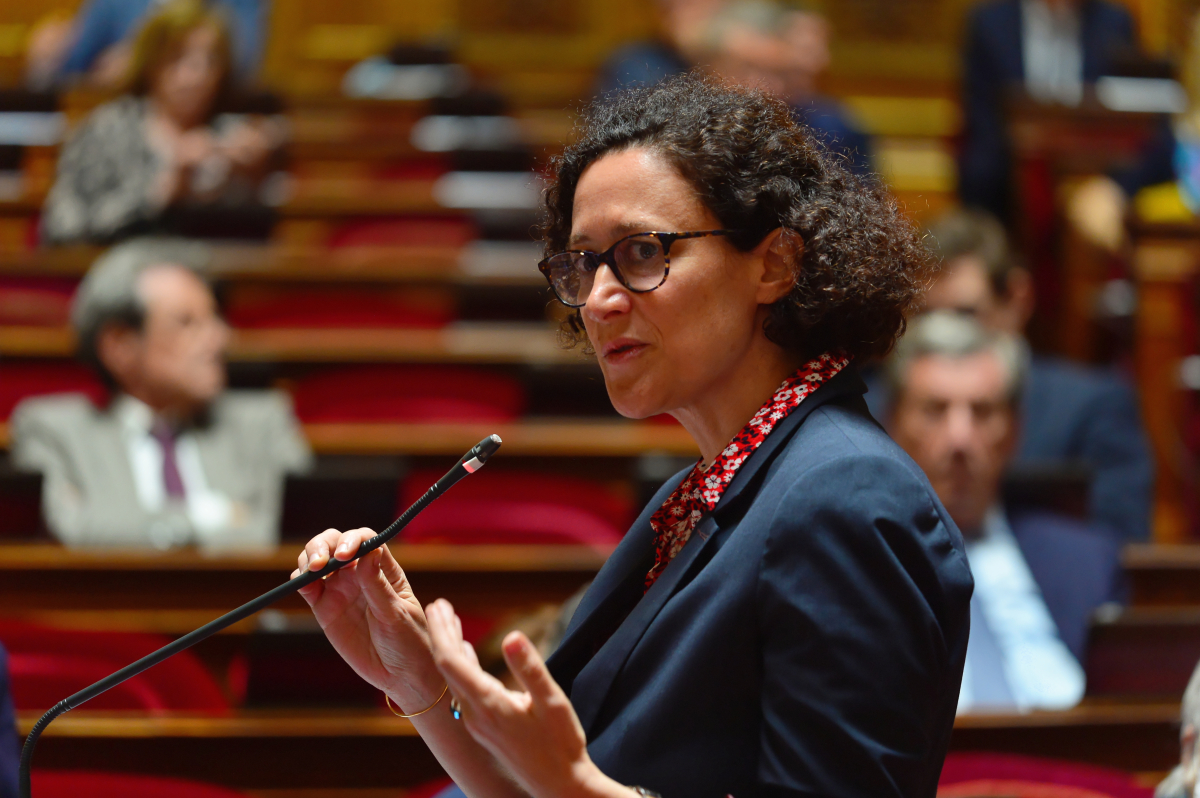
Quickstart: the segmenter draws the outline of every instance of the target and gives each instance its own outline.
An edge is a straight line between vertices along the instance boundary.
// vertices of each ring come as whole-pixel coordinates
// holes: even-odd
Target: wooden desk
[[[408,283],[466,285],[526,285],[540,288],[547,284],[536,268],[536,255],[530,258],[527,269],[520,270],[463,265],[464,250],[456,246],[360,246],[332,249],[275,245],[233,245],[216,243],[212,245],[212,275],[219,283]],[[0,276],[20,276],[81,278],[105,249],[96,247],[75,246],[12,251],[0,249]]]
[[[507,423],[325,423],[304,425],[304,432],[313,450],[319,454],[457,456],[494,431],[502,437],[505,456],[568,457],[637,457],[651,452],[690,457],[698,454],[694,441],[683,427],[677,425],[634,422],[621,419],[535,419]],[[10,446],[8,425],[0,421],[0,451]]]
[[[1085,666],[1088,696],[1175,700],[1180,698],[1200,658],[1200,607],[1183,607],[1119,608],[1100,608],[1093,620],[1090,630]]]
[[[472,364],[585,365],[592,361],[579,348],[565,349],[558,343],[556,329],[551,324],[536,322],[458,322],[442,328],[431,329],[309,328],[272,328],[235,330],[229,353],[230,362],[290,362],[294,363],[349,362],[468,363]],[[0,357],[68,358],[74,354],[74,336],[67,327],[0,326]]]
[[[245,789],[410,787],[440,774],[437,765],[408,722],[376,712],[246,712],[230,718],[115,716],[78,710],[54,721],[39,743],[35,762],[38,768],[97,768],[172,775],[213,781]],[[951,750],[985,750],[1063,758],[1137,771],[1165,771],[1178,762],[1178,708],[1176,704],[1086,706],[1064,712],[959,717],[951,741]],[[27,733],[36,718],[19,717],[20,732]],[[354,768],[343,768],[340,762],[356,762]]]
[[[1136,607],[1200,607],[1200,545],[1169,545],[1135,544],[1126,547],[1122,554],[1122,564],[1130,587],[1130,604]]]

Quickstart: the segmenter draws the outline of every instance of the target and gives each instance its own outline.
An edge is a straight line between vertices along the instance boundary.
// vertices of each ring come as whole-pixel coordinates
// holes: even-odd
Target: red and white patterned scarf
[[[650,522],[655,534],[656,560],[646,578],[645,587],[647,592],[669,563],[687,543],[699,519],[715,507],[742,464],[763,442],[772,430],[824,382],[830,379],[848,365],[849,357],[825,354],[807,363],[785,381],[707,469],[701,470],[701,460],[652,517]]]

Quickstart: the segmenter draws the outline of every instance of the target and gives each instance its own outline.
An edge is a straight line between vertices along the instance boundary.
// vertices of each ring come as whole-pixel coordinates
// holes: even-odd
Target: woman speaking
[[[622,796],[933,796],[951,732],[967,642],[971,580],[960,536],[923,475],[868,415],[854,363],[889,350],[921,288],[929,258],[910,226],[878,187],[854,178],[793,121],[785,104],[761,94],[688,75],[593,106],[582,121],[579,140],[560,157],[548,194],[543,271],[560,302],[577,309],[568,331],[595,349],[613,406],[632,419],[670,412],[694,437],[703,459],[662,487],[604,566],[576,611],[560,648],[544,664],[527,638],[515,631],[503,641],[503,653],[522,690],[512,692],[480,668],[451,605],[440,599],[423,609],[386,546],[307,588],[305,597],[331,642],[354,669],[406,714],[456,783],[472,798]],[[348,559],[371,530],[327,531],[308,542],[298,568],[321,568],[331,556]]]

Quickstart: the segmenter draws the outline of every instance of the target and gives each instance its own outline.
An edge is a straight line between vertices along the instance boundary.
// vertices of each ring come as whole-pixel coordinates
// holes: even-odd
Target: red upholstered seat
[[[608,547],[618,544],[632,519],[632,504],[628,498],[601,483],[565,476],[535,472],[486,470],[456,486],[451,494],[430,506],[402,532],[403,541],[411,543],[511,544],[570,544]],[[421,471],[413,474],[402,484],[400,508],[405,508],[417,499],[443,472]]]
[[[1152,798],[1153,790],[1137,784],[1130,774],[1114,769],[1057,760],[1006,754],[954,752],[948,755],[939,781],[938,798]]]
[[[270,286],[236,287],[229,292],[226,317],[233,327],[247,329],[270,328],[382,328],[433,329],[445,326],[456,319],[455,300],[449,292],[436,288],[390,287],[385,288],[357,286],[342,287]]]
[[[48,277],[7,276],[0,278],[0,325],[62,326],[68,323],[71,302],[76,286],[75,279]]]
[[[164,798],[246,798],[245,794],[228,788],[191,781],[142,775],[87,771],[48,771],[34,770],[31,775],[32,794],[40,798]]]
[[[87,367],[77,363],[26,363],[6,361],[0,364],[0,419],[7,419],[16,405],[23,399],[33,396],[74,392],[86,394],[94,403],[101,404],[107,401],[108,392],[96,376]]]
[[[0,620],[0,641],[9,652],[14,703],[18,709],[32,711],[47,709],[59,700],[70,695],[167,644],[169,639],[158,635],[130,632],[66,630]],[[87,704],[90,709],[138,709],[153,712],[181,711],[225,715],[230,711],[229,703],[211,674],[191,651],[185,651],[135,677],[121,687],[103,694]]]
[[[357,366],[318,372],[297,382],[292,392],[298,417],[305,422],[376,422],[507,421],[515,419],[524,411],[526,400],[522,385],[515,379],[499,373],[462,368],[430,366]]]

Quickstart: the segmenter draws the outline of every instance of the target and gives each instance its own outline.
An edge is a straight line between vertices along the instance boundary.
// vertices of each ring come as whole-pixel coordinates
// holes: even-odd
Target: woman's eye
[[[657,246],[647,242],[637,243],[633,248],[634,257],[640,260],[650,260],[655,258],[657,254]]]

